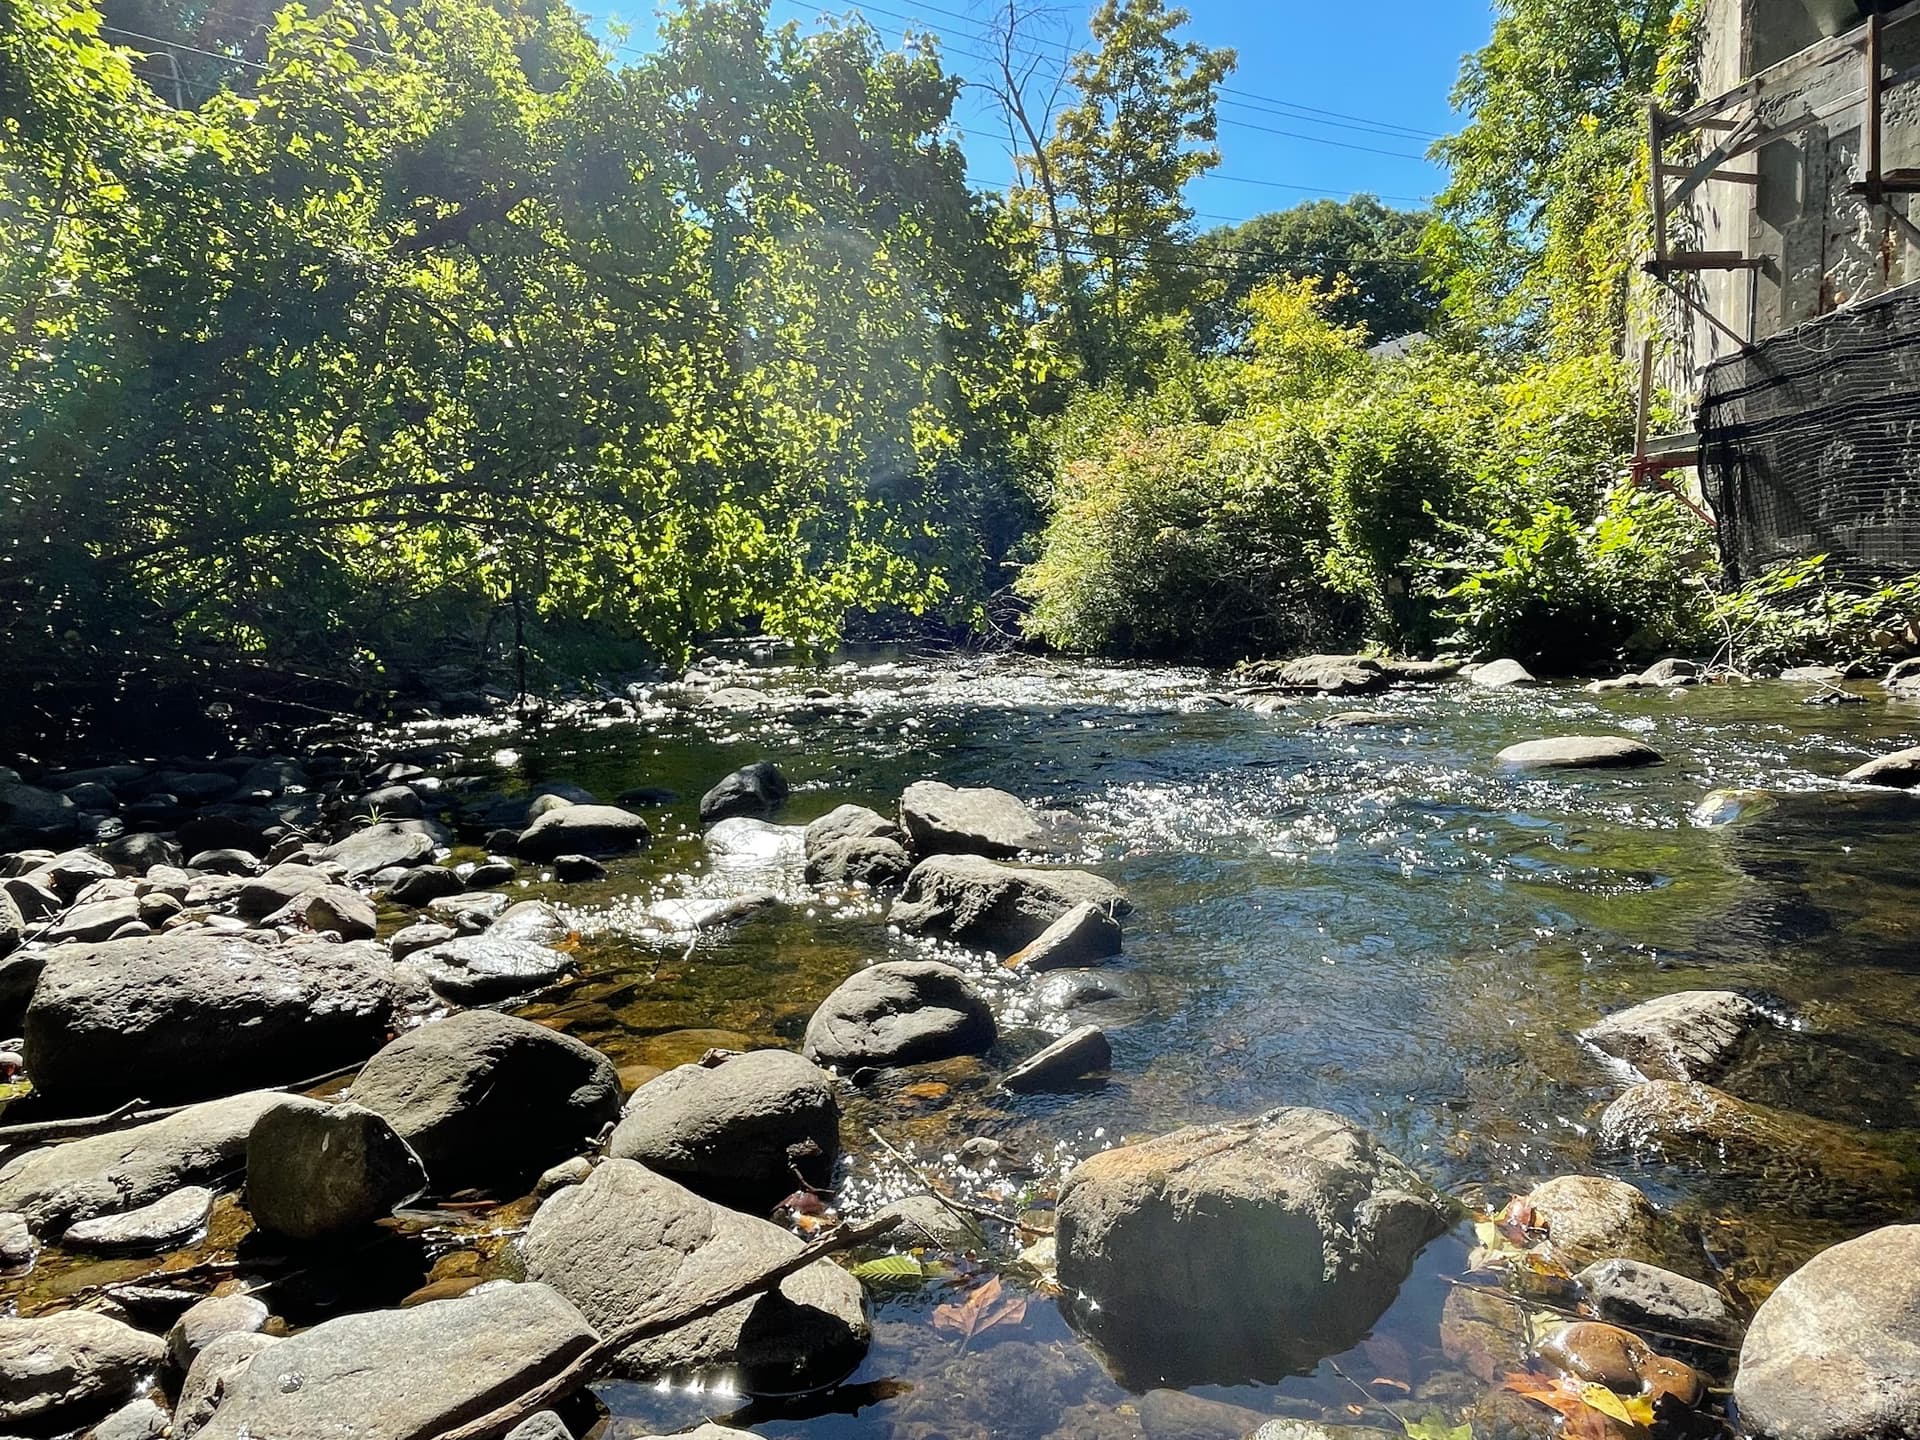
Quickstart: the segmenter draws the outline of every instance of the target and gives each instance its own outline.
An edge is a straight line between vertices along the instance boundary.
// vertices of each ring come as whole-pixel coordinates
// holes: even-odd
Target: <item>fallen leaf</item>
[[[1418,1420],[1402,1418],[1401,1423],[1409,1440],[1472,1440],[1472,1429],[1470,1421],[1451,1426],[1438,1411],[1429,1411]]]
[[[989,1276],[986,1281],[969,1292],[963,1300],[936,1306],[932,1317],[935,1328],[959,1334],[964,1343],[996,1326],[1006,1324],[1018,1325],[1024,1321],[1027,1309],[1027,1296],[1005,1294],[999,1276]]]

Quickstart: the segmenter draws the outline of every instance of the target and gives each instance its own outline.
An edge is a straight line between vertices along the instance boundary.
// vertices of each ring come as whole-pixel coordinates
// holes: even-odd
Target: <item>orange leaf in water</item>
[[[1502,1380],[1502,1387],[1553,1410],[1564,1418],[1563,1436],[1568,1440],[1619,1440],[1623,1436],[1646,1434],[1642,1426],[1620,1418],[1623,1412],[1636,1419],[1645,1403],[1636,1399],[1624,1400],[1599,1387],[1567,1377],[1514,1373]],[[1604,1393],[1601,1405],[1593,1403],[1602,1396],[1588,1391]]]
[[[943,1304],[935,1308],[932,1318],[935,1328],[956,1333],[966,1342],[997,1325],[1022,1323],[1026,1317],[1027,1299],[1024,1295],[1007,1295],[998,1276],[991,1276],[960,1301]]]

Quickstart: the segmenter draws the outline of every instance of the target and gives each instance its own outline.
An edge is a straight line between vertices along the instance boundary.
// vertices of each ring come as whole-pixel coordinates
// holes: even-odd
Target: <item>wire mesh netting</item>
[[[1920,285],[1912,285],[1783,331],[1706,370],[1700,416],[1701,476],[1705,495],[1717,519],[1724,564],[1734,580],[1744,580],[1781,561],[1826,554],[1840,570],[1879,575],[1920,571]]]

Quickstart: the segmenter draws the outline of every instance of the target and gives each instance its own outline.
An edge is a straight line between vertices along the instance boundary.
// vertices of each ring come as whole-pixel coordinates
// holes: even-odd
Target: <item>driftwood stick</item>
[[[141,1123],[166,1118],[192,1108],[191,1103],[150,1108],[144,1100],[134,1098],[109,1112],[97,1115],[45,1120],[0,1127],[0,1145],[36,1144],[41,1141],[81,1137],[114,1129],[125,1123]],[[358,1072],[366,1063],[362,1061],[305,1080],[263,1088],[288,1093],[302,1091]]]
[[[1032,1227],[1024,1226],[1017,1218],[989,1208],[958,1200],[943,1194],[928,1175],[908,1156],[886,1139],[876,1128],[869,1126],[868,1133],[894,1160],[905,1168],[926,1187],[927,1193],[975,1233],[980,1234],[973,1217],[988,1219],[1015,1229],[1032,1231]]]
[[[555,1375],[483,1415],[440,1434],[433,1440],[496,1440],[532,1414],[555,1403],[597,1377],[618,1355],[639,1341],[682,1328],[752,1296],[773,1288],[786,1278],[830,1254],[862,1245],[894,1230],[901,1222],[901,1217],[891,1216],[841,1230],[714,1294],[632,1322],[595,1343]]]

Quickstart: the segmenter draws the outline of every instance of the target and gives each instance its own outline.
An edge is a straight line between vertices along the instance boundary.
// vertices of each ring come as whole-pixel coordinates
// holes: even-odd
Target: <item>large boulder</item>
[[[909,785],[900,799],[901,822],[915,854],[962,853],[1002,858],[1043,847],[1046,834],[1038,818],[1025,802],[1005,791],[991,788],[957,788],[940,782],[924,781]]]
[[[414,867],[431,859],[436,848],[433,837],[419,820],[375,823],[322,850],[319,859],[342,866],[348,879],[363,879],[384,870]]]
[[[1504,765],[1522,769],[1631,768],[1663,763],[1661,754],[1637,739],[1619,736],[1562,736],[1518,743],[1502,749],[1496,758]]]
[[[1893,752],[1863,763],[1842,777],[1846,782],[1909,789],[1920,785],[1920,745]]]
[[[1757,1311],[1742,1345],[1733,1395],[1741,1432],[1763,1440],[1897,1440],[1920,1432],[1920,1225],[1898,1225],[1879,1229],[1821,1252],[1779,1286]]]
[[[712,1294],[801,1249],[800,1240],[769,1222],[716,1205],[635,1162],[616,1159],[603,1162],[584,1183],[558,1191],[537,1210],[522,1244],[528,1278],[551,1284],[606,1334],[640,1317]],[[859,1281],[828,1259],[789,1276],[777,1289],[728,1307],[709,1318],[637,1344],[623,1354],[619,1369],[631,1378],[728,1371],[749,1392],[785,1393],[835,1383],[859,1363],[870,1337]]]
[[[0,1169],[0,1212],[22,1213],[38,1233],[60,1233],[74,1222],[150,1204],[186,1185],[214,1183],[243,1164],[249,1134],[262,1115],[289,1102],[287,1095],[271,1092],[252,1092],[190,1107],[176,1114],[126,1129],[29,1151],[11,1158]]]
[[[1615,1151],[1662,1161],[1698,1174],[1702,1184],[1741,1193],[1758,1180],[1777,1190],[1787,1183],[1792,1202],[1816,1210],[1840,1203],[1882,1213],[1904,1207],[1913,1195],[1913,1181],[1901,1157],[1873,1135],[1841,1125],[1748,1102],[1699,1082],[1649,1081],[1628,1089],[1602,1112],[1596,1134],[1602,1145]]]
[[[208,1422],[194,1433],[206,1440],[339,1440],[427,1440],[474,1419],[557,1374],[598,1339],[577,1310],[544,1284],[503,1284],[407,1308],[349,1315],[327,1321],[271,1346],[270,1360],[249,1363],[225,1377],[222,1395]]]
[[[0,1319],[0,1423],[37,1429],[66,1428],[100,1418],[126,1402],[166,1357],[162,1340],[112,1318],[88,1311],[71,1310],[35,1319]]]
[[[649,846],[653,835],[644,817],[619,807],[595,804],[572,804],[542,814],[520,833],[514,849],[521,858],[547,862],[563,855],[616,856]]]
[[[1015,867],[972,855],[935,855],[919,863],[909,875],[905,889],[890,911],[890,920],[910,932],[932,934],[962,943],[1011,952],[1030,944],[1078,904],[1091,904],[1113,917],[1131,910],[1122,890],[1103,878],[1084,871]]]
[[[65,947],[49,955],[25,1015],[25,1056],[36,1091],[57,1107],[108,1106],[137,1097],[153,1101],[194,1099],[248,1085],[298,1081],[365,1057],[384,1040],[396,1000],[393,966],[382,950],[369,942],[338,944],[301,936],[276,946],[213,931],[179,930],[164,935]]]
[[[849,977],[822,1002],[809,1021],[802,1048],[809,1059],[841,1069],[909,1064],[983,1052],[993,1045],[997,1032],[991,1011],[956,968],[937,961],[902,961],[878,963]]]
[[[743,767],[724,777],[703,795],[698,809],[702,825],[709,825],[723,819],[739,816],[771,816],[786,803],[790,786],[781,771],[772,762],[760,761]]]
[[[558,1161],[583,1152],[620,1113],[622,1091],[615,1068],[607,1058],[577,1040],[528,1021],[488,1011],[472,1011],[429,1024],[401,1036],[368,1061],[351,1086],[353,1102],[384,1117],[421,1158],[434,1190],[443,1194],[469,1187],[512,1187]]]
[[[800,1182],[828,1186],[838,1153],[839,1110],[831,1076],[801,1056],[784,1050],[762,1050],[734,1056],[715,1066],[683,1065],[639,1087],[609,1142],[610,1155],[637,1161],[712,1200],[764,1213]]]
[[[1581,1034],[1581,1039],[1606,1054],[1627,1062],[1649,1079],[1714,1081],[1725,1071],[1749,1034],[1766,1021],[1765,1011],[1746,997],[1728,991],[1685,991],[1662,996],[1611,1015]]]
[[[297,1240],[314,1240],[359,1229],[380,1219],[425,1190],[429,1179],[420,1158],[384,1117],[356,1104],[331,1105],[302,1097],[289,1097],[288,1103],[263,1113],[249,1134],[246,1149],[246,1205],[258,1228]]]
[[[1281,1108],[1244,1122],[1194,1127],[1090,1156],[1068,1176],[1055,1211],[1058,1271],[1062,1286],[1095,1302],[1077,1313],[1081,1322],[1106,1347],[1120,1375],[1178,1385],[1272,1379],[1353,1345],[1390,1304],[1418,1252],[1451,1224],[1451,1209],[1418,1175],[1342,1117],[1312,1108]]]

